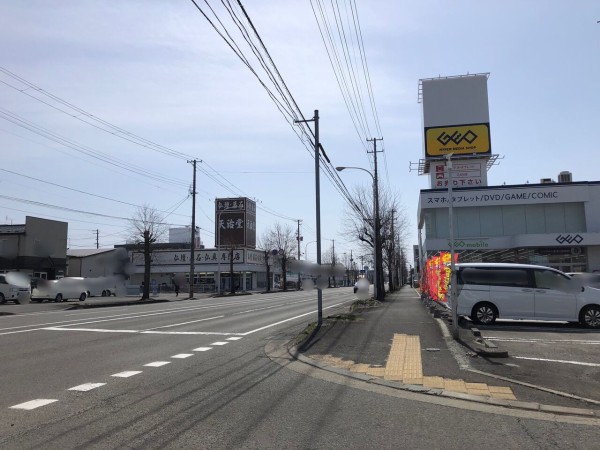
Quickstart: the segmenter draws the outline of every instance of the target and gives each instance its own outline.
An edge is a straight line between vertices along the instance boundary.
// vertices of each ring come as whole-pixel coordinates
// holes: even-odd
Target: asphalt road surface
[[[0,449],[42,448],[47,449],[87,448],[345,448],[463,448],[470,445],[491,448],[597,448],[600,437],[600,424],[597,419],[555,416],[534,412],[510,410],[404,392],[343,377],[290,360],[280,346],[316,318],[316,293],[303,291],[96,309],[83,311],[49,311],[0,317]],[[354,298],[351,288],[324,290],[324,315],[345,311]]]

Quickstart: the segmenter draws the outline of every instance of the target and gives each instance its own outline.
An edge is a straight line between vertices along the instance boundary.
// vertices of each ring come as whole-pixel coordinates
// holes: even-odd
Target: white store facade
[[[459,256],[459,262],[507,262],[539,264],[556,268],[565,272],[585,272],[600,271],[600,181],[592,182],[549,183],[453,189],[454,247]],[[450,250],[449,231],[449,198],[447,189],[429,189],[420,191],[418,218],[422,257]]]

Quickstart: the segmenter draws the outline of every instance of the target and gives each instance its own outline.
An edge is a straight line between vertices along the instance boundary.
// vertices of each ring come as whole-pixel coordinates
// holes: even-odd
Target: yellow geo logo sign
[[[426,157],[430,157],[443,156],[450,153],[456,154],[491,153],[490,136],[488,123],[479,124],[461,125],[445,127],[430,127],[425,129],[425,141]]]

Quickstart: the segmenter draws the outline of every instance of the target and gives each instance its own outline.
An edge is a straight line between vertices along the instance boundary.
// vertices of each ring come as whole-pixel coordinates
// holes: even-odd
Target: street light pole
[[[375,177],[369,170],[359,167],[339,166],[335,168],[338,171],[342,171],[346,169],[354,169],[363,171],[367,173],[371,176],[373,182],[374,212],[374,260],[375,266],[374,289],[374,295],[377,300],[383,300],[383,286],[379,284],[383,277],[379,272],[382,272],[381,257],[379,253],[380,246],[379,213],[378,188]]]
[[[451,273],[450,286],[450,297],[452,312],[452,335],[455,340],[459,340],[458,315],[457,311],[458,309],[456,290],[456,280],[457,282],[455,267],[454,229],[453,222],[453,216],[452,173],[452,160],[451,162],[452,153],[445,156],[447,160],[448,184],[449,219],[450,258]]]

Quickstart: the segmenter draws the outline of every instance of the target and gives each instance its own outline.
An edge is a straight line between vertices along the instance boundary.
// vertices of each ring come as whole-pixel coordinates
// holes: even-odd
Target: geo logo
[[[576,244],[580,244],[584,239],[583,237],[578,234],[577,234],[573,236],[569,234],[567,235],[563,235],[561,234],[557,236],[555,240],[560,244],[565,244],[563,243],[572,244],[574,241]]]

